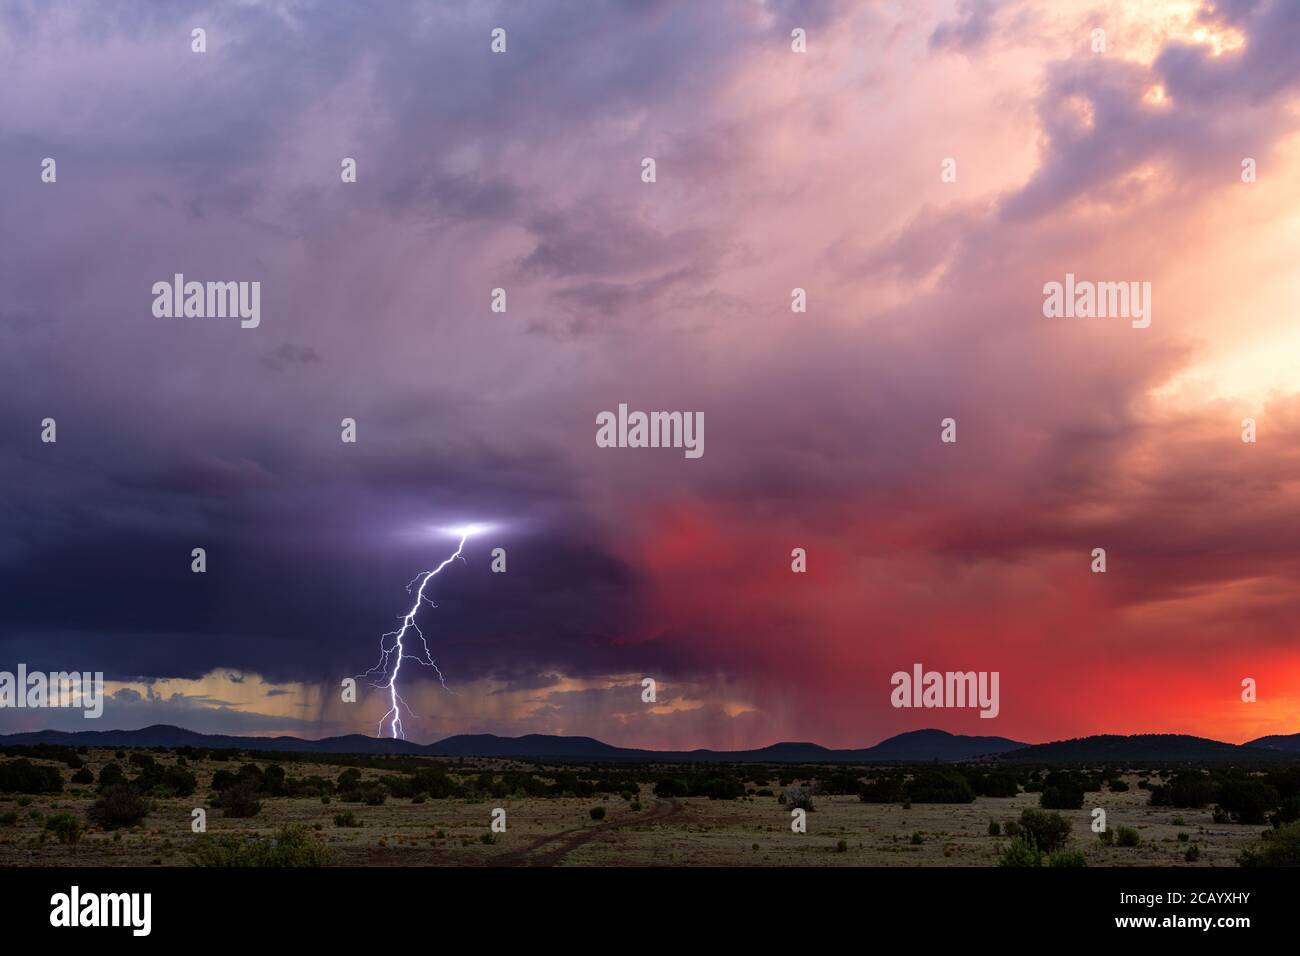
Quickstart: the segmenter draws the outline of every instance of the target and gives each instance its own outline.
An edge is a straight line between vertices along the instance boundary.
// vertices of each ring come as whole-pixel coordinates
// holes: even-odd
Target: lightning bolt
[[[415,716],[399,693],[397,682],[403,660],[410,660],[432,668],[445,689],[447,683],[432,657],[423,633],[414,621],[422,604],[437,608],[424,592],[430,580],[458,558],[464,561],[462,552],[469,534],[468,530],[461,535],[456,551],[431,571],[420,572],[406,587],[409,594],[414,588],[415,602],[402,619],[400,627],[381,636],[380,643],[381,656],[378,664],[359,676],[370,677],[377,672],[387,678],[370,686],[389,690],[390,708],[379,720],[377,736],[383,737],[384,724],[388,721],[392,738],[405,739],[400,711],[404,708]],[[408,652],[405,641],[410,630],[419,637],[423,654]]]

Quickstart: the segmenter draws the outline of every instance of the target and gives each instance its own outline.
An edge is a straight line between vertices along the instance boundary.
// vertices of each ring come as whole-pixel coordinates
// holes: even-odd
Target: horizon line
[[[1033,742],[1024,741],[995,734],[965,734],[952,732],[939,727],[927,727],[904,731],[882,738],[873,744],[845,747],[833,747],[807,740],[782,739],[761,746],[735,749],[721,749],[705,746],[680,749],[659,749],[615,744],[587,734],[531,733],[510,736],[490,732],[456,733],[425,743],[402,738],[383,737],[357,732],[345,733],[322,737],[305,737],[289,734],[232,733],[194,730],[177,724],[152,723],[141,727],[132,728],[118,727],[101,730],[65,730],[51,728],[0,734],[0,741],[17,736],[45,733],[56,733],[70,736],[82,733],[135,733],[153,728],[168,728],[202,736],[257,740],[273,740],[282,738],[312,743],[355,737],[378,741],[398,741],[420,747],[430,747],[458,737],[486,736],[504,740],[518,740],[526,737],[567,738],[586,739],[617,749],[657,753],[689,753],[701,751],[717,753],[750,753],[785,745],[809,745],[833,752],[842,751],[868,750],[907,734],[935,732],[957,738],[974,739],[984,738],[1004,740],[1024,748],[1101,737],[1177,736],[1234,746],[1241,746],[1270,737],[1296,736],[1300,731],[1270,733],[1237,742],[1182,732],[1150,731],[1139,733],[1098,733]]]

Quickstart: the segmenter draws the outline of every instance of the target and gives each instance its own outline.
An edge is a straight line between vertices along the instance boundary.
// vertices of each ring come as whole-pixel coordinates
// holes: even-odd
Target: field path
[[[657,800],[647,813],[630,814],[616,820],[591,826],[583,826],[540,837],[521,849],[498,855],[484,862],[490,866],[554,866],[561,862],[564,857],[579,847],[624,827],[665,821],[682,813],[685,807],[676,799]]]

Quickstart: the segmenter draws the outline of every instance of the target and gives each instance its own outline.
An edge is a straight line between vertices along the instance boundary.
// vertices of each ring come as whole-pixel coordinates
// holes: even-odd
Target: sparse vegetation
[[[71,845],[78,843],[85,829],[84,825],[80,819],[71,813],[60,813],[51,816],[45,820],[44,829],[54,834],[61,843]]]
[[[89,820],[102,828],[109,830],[133,826],[141,822],[151,810],[151,803],[132,786],[125,784],[117,784],[104,789],[88,811]]]
[[[249,838],[227,835],[217,836],[205,834],[196,839],[192,854],[196,866],[208,867],[316,867],[329,865],[331,857],[330,849],[316,837],[312,830],[302,825],[289,825],[279,829],[272,838],[259,837]]]

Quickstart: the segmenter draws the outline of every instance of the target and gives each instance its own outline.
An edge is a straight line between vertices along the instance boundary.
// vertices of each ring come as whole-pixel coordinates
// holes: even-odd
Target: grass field
[[[55,763],[65,776],[65,792],[57,795],[1,795],[0,866],[191,866],[197,834],[191,828],[193,809],[205,808],[208,834],[270,837],[287,824],[303,824],[329,849],[334,866],[465,865],[987,866],[995,865],[1009,837],[989,835],[990,820],[1004,824],[1039,803],[1036,792],[1001,798],[981,797],[967,804],[871,804],[850,795],[817,795],[804,833],[791,832],[791,810],[750,782],[747,795],[736,798],[656,797],[648,781],[631,791],[583,796],[454,797],[421,801],[388,795],[382,805],[309,797],[262,797],[260,813],[248,818],[227,818],[215,804],[210,787],[215,772],[267,760],[252,755],[227,761],[191,760],[187,765],[199,782],[191,797],[155,797],[152,810],[141,824],[109,831],[90,826],[75,844],[64,844],[43,826],[50,815],[69,812],[84,821],[96,795],[95,786],[70,784],[71,770]],[[1129,792],[1088,792],[1082,810],[1063,812],[1072,827],[1069,849],[1081,851],[1089,866],[1232,866],[1243,849],[1258,840],[1262,827],[1213,823],[1211,809],[1183,810],[1148,806],[1149,795],[1132,775]],[[1105,846],[1089,828],[1093,807],[1105,808],[1110,829],[1128,825],[1141,836],[1137,847]],[[458,780],[523,768],[517,761],[471,760],[441,764]],[[338,763],[314,763],[308,758],[289,764],[290,777],[338,777]],[[115,758],[112,750],[91,750],[81,756],[94,775]],[[490,825],[494,808],[506,810],[506,832],[491,834]],[[399,772],[362,768],[362,783],[378,782]],[[348,812],[359,826],[337,826],[334,816]],[[1192,844],[1200,849],[1195,864],[1184,859]],[[544,777],[548,768],[529,764],[526,770]],[[783,791],[775,778],[768,785],[775,795]],[[592,818],[595,807],[604,807],[603,819]]]

